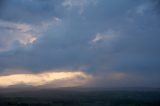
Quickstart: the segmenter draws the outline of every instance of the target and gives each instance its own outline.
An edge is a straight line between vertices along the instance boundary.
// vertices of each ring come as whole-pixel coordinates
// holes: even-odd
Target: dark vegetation
[[[1,92],[0,95],[0,106],[160,106],[160,92],[158,91],[141,91],[123,90],[98,90],[35,90],[31,91],[27,91],[9,92]]]

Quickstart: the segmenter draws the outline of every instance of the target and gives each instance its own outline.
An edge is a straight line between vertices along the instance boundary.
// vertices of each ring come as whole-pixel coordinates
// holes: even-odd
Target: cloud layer
[[[93,76],[95,80],[91,86],[103,87],[118,86],[143,86],[156,87],[160,85],[160,45],[159,40],[160,28],[159,2],[150,0],[109,0],[51,0],[6,0],[0,4],[0,72],[2,73],[7,71],[20,70],[28,70],[34,72],[45,72],[45,70],[70,70],[80,70]]]

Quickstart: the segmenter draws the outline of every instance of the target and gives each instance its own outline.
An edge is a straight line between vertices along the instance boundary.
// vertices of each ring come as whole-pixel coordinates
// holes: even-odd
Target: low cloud
[[[50,88],[61,87],[65,87],[78,86],[82,86],[88,83],[89,83],[90,79],[91,81],[92,76],[80,71],[70,72],[71,71],[63,72],[64,71],[58,72],[51,71],[49,72],[45,72],[34,74],[36,73],[21,73],[17,74],[1,75],[0,78],[0,87],[5,87],[21,85],[35,86],[52,87]]]

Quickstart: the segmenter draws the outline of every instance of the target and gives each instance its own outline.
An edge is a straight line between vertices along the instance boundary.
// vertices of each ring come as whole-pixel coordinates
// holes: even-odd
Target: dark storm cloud
[[[8,0],[1,0],[0,3],[0,12],[2,10]]]
[[[159,11],[157,12],[160,13],[160,1],[158,0],[150,0],[151,3],[153,3],[155,11]]]
[[[8,1],[3,0],[1,6],[2,7],[0,13],[0,18],[4,20],[20,22],[35,23],[42,21],[47,20],[53,17],[54,15],[59,16],[62,14],[57,12],[56,13],[57,5],[63,0],[54,1],[56,0],[6,0]],[[3,6],[4,5],[6,6]]]
[[[8,7],[6,6],[0,17],[3,20],[9,20],[13,22],[19,22],[34,24],[49,21],[54,17],[58,17],[59,23],[55,26],[54,24],[48,27],[31,47],[22,47],[3,52],[0,52],[0,70],[2,71],[8,69],[23,69],[35,71],[40,71],[54,69],[70,69],[74,70],[80,69],[96,76],[94,77],[101,76],[95,81],[97,86],[104,86],[108,85],[115,86],[153,86],[158,86],[160,82],[159,76],[160,74],[160,45],[159,41],[160,27],[159,14],[154,10],[155,4],[148,0],[110,0],[99,0],[93,4],[86,0],[79,0],[82,2],[74,2],[74,0],[66,0],[68,7],[64,6],[64,1],[59,1],[55,2],[55,0],[43,1],[40,0],[30,1],[21,0],[21,1],[8,2]],[[16,12],[17,15],[12,15]],[[3,35],[0,35],[1,39]]]

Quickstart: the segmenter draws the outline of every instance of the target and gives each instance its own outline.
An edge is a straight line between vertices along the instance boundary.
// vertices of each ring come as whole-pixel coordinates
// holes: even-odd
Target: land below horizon
[[[157,87],[157,89],[138,89],[131,89],[131,88],[127,90],[127,88],[123,89],[107,89],[85,88],[70,88],[42,89],[31,89],[19,90],[15,88],[15,90],[10,91],[6,89],[7,90],[1,88],[0,95],[0,106],[160,106],[160,91]]]

